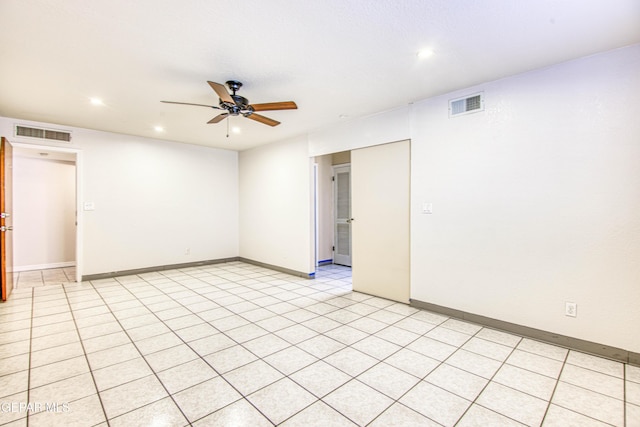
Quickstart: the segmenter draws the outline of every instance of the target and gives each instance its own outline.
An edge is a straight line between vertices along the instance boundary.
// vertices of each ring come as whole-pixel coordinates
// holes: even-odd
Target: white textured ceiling
[[[0,116],[4,116],[239,150],[325,128],[353,118],[402,106],[414,101],[548,65],[640,42],[640,0],[155,0],[0,0]],[[229,125],[241,127],[241,133],[226,138],[226,122],[206,124],[218,111],[208,108],[162,104],[158,101],[167,100],[217,105],[217,97],[205,81],[225,82],[233,78],[245,83],[239,93],[254,103],[294,100],[300,109],[261,113],[283,123],[274,128],[240,117],[232,117]],[[429,46],[435,53],[431,58],[419,61],[415,52]],[[89,97],[102,97],[105,107],[90,106]],[[166,129],[162,134],[153,130],[158,124]]]

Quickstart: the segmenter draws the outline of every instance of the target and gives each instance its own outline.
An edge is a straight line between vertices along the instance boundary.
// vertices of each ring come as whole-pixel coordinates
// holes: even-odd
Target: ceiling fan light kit
[[[256,104],[250,104],[248,99],[236,93],[243,85],[240,81],[232,80],[228,80],[225,85],[231,90],[230,94],[225,86],[219,83],[208,81],[209,86],[215,91],[219,98],[219,102],[218,106],[191,103],[168,101],[160,101],[166,103],[185,105],[200,106],[226,111],[216,116],[207,122],[209,124],[218,123],[231,116],[242,116],[273,127],[280,124],[280,122],[254,112],[256,111],[267,111],[297,109],[297,105],[292,101],[277,102]]]

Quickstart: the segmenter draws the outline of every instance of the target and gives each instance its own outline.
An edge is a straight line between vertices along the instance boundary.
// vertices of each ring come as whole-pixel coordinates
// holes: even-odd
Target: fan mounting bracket
[[[230,80],[226,82],[226,84],[231,90],[234,96],[236,94],[236,90],[237,92],[243,85],[240,81],[234,80]]]

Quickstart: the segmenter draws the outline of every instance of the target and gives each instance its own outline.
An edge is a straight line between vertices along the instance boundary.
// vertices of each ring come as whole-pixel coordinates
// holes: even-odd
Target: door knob
[[[348,223],[352,223],[350,222],[354,221],[354,218],[351,218],[345,221]]]

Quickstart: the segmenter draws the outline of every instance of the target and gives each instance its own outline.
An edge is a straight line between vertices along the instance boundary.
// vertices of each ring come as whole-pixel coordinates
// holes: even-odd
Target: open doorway
[[[338,264],[350,267],[350,260],[345,258],[345,254],[350,258],[350,232],[345,230],[344,225],[350,217],[345,211],[345,206],[349,213],[350,186],[348,179],[343,181],[345,177],[344,172],[348,169],[350,161],[350,152],[346,151],[315,157],[316,182],[315,199],[316,222],[316,267],[331,264]],[[341,182],[342,191],[339,198],[337,188]],[[341,180],[336,181],[336,173],[341,173]],[[336,236],[338,230],[342,231],[342,239]],[[337,219],[338,215],[344,217]],[[338,204],[342,205],[340,209]]]
[[[14,245],[13,268],[18,277],[14,284],[17,288],[81,281],[80,248],[80,222],[78,204],[79,171],[80,153],[76,150],[54,147],[15,143],[13,176],[14,186],[13,200],[14,204]]]
[[[351,215],[351,168],[350,164],[342,164],[333,167],[333,233],[334,237],[333,256],[333,263],[339,265],[350,267],[352,266],[352,231],[351,224],[352,220]]]
[[[351,151],[316,157],[317,184],[316,195],[316,234],[318,244],[316,273],[326,258],[326,265],[350,264],[352,290],[404,303],[410,302],[410,141],[406,140],[355,149]]]

